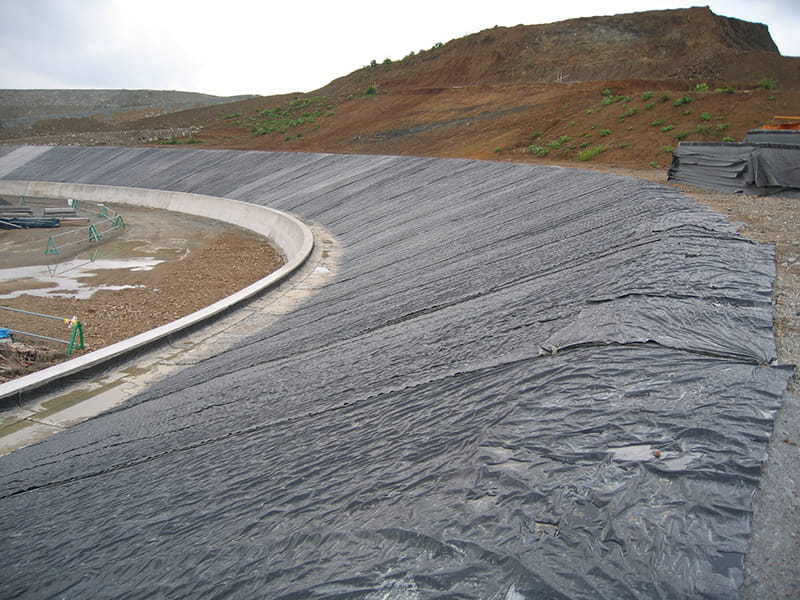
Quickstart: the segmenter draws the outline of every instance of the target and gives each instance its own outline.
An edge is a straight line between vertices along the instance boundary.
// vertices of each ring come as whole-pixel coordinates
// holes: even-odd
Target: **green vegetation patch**
[[[708,134],[712,129],[710,125],[698,125],[698,126],[690,130],[681,131],[673,134],[673,137],[678,140],[683,140],[692,135],[702,134],[700,135]]]
[[[318,96],[298,99],[286,105],[260,111],[257,116],[251,120],[251,132],[257,135],[263,135],[278,132],[285,135],[290,129],[304,125],[315,123],[316,119],[322,116],[329,116],[333,113],[323,106],[327,97]]]
[[[548,155],[550,150],[547,148],[537,145],[529,145],[528,148],[528,152],[536,155],[540,157],[544,157]]]
[[[777,82],[771,78],[765,77],[760,80],[758,84],[758,88],[769,90],[775,89],[777,86]]]
[[[580,161],[586,161],[590,160],[599,154],[607,150],[609,146],[607,145],[599,145],[597,146],[593,146],[582,151],[577,154],[576,159]]]

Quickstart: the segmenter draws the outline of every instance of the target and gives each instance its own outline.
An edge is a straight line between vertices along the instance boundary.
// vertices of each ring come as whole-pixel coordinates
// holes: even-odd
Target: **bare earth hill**
[[[665,168],[671,160],[671,150],[680,140],[707,141],[741,140],[748,130],[770,121],[772,116],[800,113],[800,58],[780,56],[766,26],[715,15],[706,7],[576,19],[546,25],[497,27],[410,54],[400,61],[376,61],[309,94],[260,97],[138,118],[112,119],[51,118],[29,128],[0,129],[0,143],[113,145],[198,143],[196,147],[382,154],[403,154],[539,162],[582,162],[584,166],[617,166],[640,169]],[[11,109],[0,105],[0,120]]]

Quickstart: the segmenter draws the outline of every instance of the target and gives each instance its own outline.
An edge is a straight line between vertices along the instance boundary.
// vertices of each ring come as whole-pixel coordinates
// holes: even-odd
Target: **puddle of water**
[[[0,294],[0,299],[11,299],[25,294],[43,297],[58,297],[78,299],[89,299],[96,291],[126,289],[137,287],[133,285],[95,285],[85,280],[97,277],[96,271],[105,270],[120,270],[141,271],[150,270],[164,261],[154,258],[137,257],[133,258],[87,260],[78,258],[53,265],[37,265],[0,269],[0,290],[7,287],[9,282],[15,283],[13,291]],[[21,280],[26,280],[27,285],[19,286]]]
[[[90,390],[82,389],[57,397],[42,404],[44,410],[36,414],[37,421],[63,428],[70,426],[87,419],[119,404],[130,395],[120,386],[125,380],[117,380],[101,390],[96,389]]]
[[[622,461],[636,461],[641,462],[653,459],[653,447],[648,444],[641,444],[622,447],[608,448],[614,459]]]

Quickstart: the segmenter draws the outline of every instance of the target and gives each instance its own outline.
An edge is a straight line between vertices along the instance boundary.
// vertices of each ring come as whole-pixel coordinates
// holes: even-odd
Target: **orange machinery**
[[[767,125],[763,125],[761,129],[782,130],[800,130],[800,116],[774,116],[771,123]]]

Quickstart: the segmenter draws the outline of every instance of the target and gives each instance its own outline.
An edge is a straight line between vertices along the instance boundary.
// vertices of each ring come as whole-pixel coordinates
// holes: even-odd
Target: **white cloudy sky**
[[[198,0],[0,0],[0,89],[83,88],[163,89],[201,92],[218,95],[271,94],[312,91],[375,60],[394,59],[497,25],[548,23],[571,18],[693,6],[701,2],[630,0],[585,1],[581,0],[496,0],[475,3],[462,0],[401,0],[386,3],[360,0],[232,0],[209,2]],[[782,55],[800,57],[800,0],[705,0],[716,14],[767,24]]]

